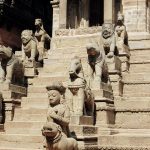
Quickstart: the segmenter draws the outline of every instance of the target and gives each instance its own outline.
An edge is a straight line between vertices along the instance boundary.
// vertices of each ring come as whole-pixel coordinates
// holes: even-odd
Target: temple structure
[[[91,149],[98,150],[150,150],[150,54],[150,0],[50,0],[27,0],[2,0],[0,4],[0,59],[1,63],[0,68],[4,72],[0,72],[0,79],[4,78],[0,84],[0,150],[54,150],[87,150]],[[37,58],[41,48],[45,53],[42,58],[42,63]],[[45,49],[46,36],[50,42],[50,48]],[[38,20],[39,28],[35,28],[34,22]],[[10,75],[9,82],[5,82]],[[16,67],[18,64],[25,67]],[[19,80],[16,79],[19,75]]]

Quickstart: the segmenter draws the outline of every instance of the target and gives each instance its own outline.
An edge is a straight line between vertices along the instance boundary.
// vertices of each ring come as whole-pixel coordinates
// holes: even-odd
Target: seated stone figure
[[[102,36],[101,34],[102,43],[105,53],[107,57],[107,58],[111,58],[115,55],[118,55],[118,53],[116,49],[116,42],[115,38],[114,29],[113,25],[109,23],[104,23],[102,26]]]
[[[45,141],[44,146],[46,149],[47,150],[78,150],[78,145],[76,140],[72,138],[68,138],[62,134],[62,130],[60,126],[58,124],[50,122],[47,122],[43,127],[42,131],[42,135],[45,136]]]
[[[72,116],[93,116],[94,110],[94,96],[89,87],[87,86],[83,71],[81,60],[79,57],[75,56],[72,60],[70,64],[69,75],[68,90],[66,95],[67,97],[68,107],[69,105],[70,111]]]
[[[0,63],[1,61],[0,70],[0,82],[3,83],[3,82],[8,83],[12,83],[21,84],[19,85],[23,84],[24,80],[24,71],[23,66],[21,62],[18,58],[16,58],[12,51],[13,50],[9,47],[5,47],[4,45],[0,45]]]
[[[126,27],[123,22],[124,20],[124,16],[120,13],[118,13],[117,24],[115,28],[116,45],[119,52],[129,54],[127,55],[131,55],[129,53],[128,38],[127,31],[126,32]]]
[[[37,47],[39,54],[39,61],[42,61],[45,56],[46,58],[46,53],[48,50],[49,48],[50,50],[50,42],[51,38],[50,37],[45,30],[44,31],[42,19],[35,19],[35,28],[36,26],[35,36],[37,43]]]
[[[47,116],[47,121],[50,122],[55,122],[55,123],[60,125],[62,127],[63,133],[65,133],[68,137],[69,133],[68,126],[70,119],[70,112],[68,107],[65,103],[63,97],[63,96],[65,92],[65,88],[62,84],[61,82],[56,82],[51,85],[46,87],[48,91],[49,105]]]
[[[33,34],[31,30],[25,30],[21,32],[23,33],[21,35],[22,43],[22,60],[25,66],[31,66],[29,65],[33,66],[34,62],[38,61],[38,55],[37,44],[35,38],[34,39]]]
[[[105,53],[102,48],[100,51],[100,48],[98,44],[96,43],[89,43],[86,48],[87,49],[88,59],[88,84],[91,89],[95,88],[99,88],[101,87],[101,83],[103,82],[105,83],[109,83],[109,80],[108,69],[107,65],[105,61]]]

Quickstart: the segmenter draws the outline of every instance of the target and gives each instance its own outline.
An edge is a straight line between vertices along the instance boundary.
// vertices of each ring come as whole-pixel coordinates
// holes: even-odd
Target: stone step
[[[101,33],[97,33],[93,34],[86,34],[86,36],[78,35],[75,36],[55,37],[51,40],[54,40],[52,41],[53,45],[52,46],[54,50],[57,50],[59,48],[67,48],[76,47],[76,48],[80,47],[84,47],[89,43],[94,40],[95,41],[99,41],[100,36],[99,34]]]
[[[42,122],[46,121],[46,118],[47,114],[25,114],[21,115],[19,114],[15,114],[14,119],[13,117],[13,121],[19,122],[28,121],[33,121],[37,122],[38,121],[42,121]]]
[[[142,81],[146,82],[150,82],[150,77],[149,79],[150,75],[150,72],[145,72],[147,73],[141,72],[143,73],[129,73],[123,74],[123,79],[125,82],[128,81],[126,82],[131,81],[137,80],[139,83],[139,81],[142,82]]]
[[[150,63],[143,63],[145,64],[141,63],[142,64],[135,63],[131,63],[130,66],[129,72],[132,73],[144,73],[142,72],[147,73],[149,73],[150,71]]]
[[[147,40],[150,38],[143,39],[143,34],[142,37],[142,41],[141,38],[139,38],[141,35],[140,36],[133,32],[132,34],[131,32],[130,35],[131,38],[131,33],[132,35],[133,36],[134,34],[134,38],[131,39],[133,40],[129,41],[129,45],[131,50],[136,50],[134,49],[138,50],[145,49],[150,49],[150,45],[149,44],[150,40]],[[138,38],[140,39],[137,39]]]
[[[150,93],[150,82],[145,82],[141,81],[143,82],[133,81],[131,82],[125,82],[124,87],[124,89],[123,94],[130,93],[138,93],[136,94],[141,93]]]
[[[118,146],[129,147],[139,147],[140,150],[140,147],[149,147],[150,149],[150,135],[146,135],[142,134],[144,135],[140,134],[142,135],[130,134],[117,134],[115,135],[108,135],[110,136],[105,135],[99,136],[98,141],[98,142],[102,147],[105,146],[103,147],[113,146],[111,147],[115,146],[120,147]]]
[[[34,86],[40,85],[38,86],[45,85],[46,86],[52,83],[52,82],[59,81],[64,81],[68,80],[68,78],[63,76],[57,76],[59,77],[55,76],[57,77],[53,76],[49,76],[51,77],[43,77],[35,78],[33,82]]]
[[[48,108],[32,107],[22,107],[24,108],[19,109],[21,108],[16,108],[15,110],[15,114],[19,114],[23,116],[26,114],[34,115],[38,115],[41,114],[46,115],[47,113]]]
[[[17,149],[17,148],[32,149],[30,148],[37,149],[42,149],[43,145],[43,140],[45,139],[41,136],[43,135],[37,135],[23,134],[17,135],[19,134],[1,134],[0,137],[0,147],[6,147],[7,145],[8,149],[10,146],[11,148],[14,147]]]
[[[6,146],[2,147],[0,145],[0,150],[39,150],[41,149],[28,148],[13,148],[10,146],[7,147],[7,143]],[[42,147],[41,150],[43,149]]]
[[[22,100],[21,105],[22,107],[31,106],[36,106],[37,107],[38,106],[47,107],[49,103],[48,97],[43,99],[44,98],[37,98],[39,97],[35,98],[25,98],[25,96]]]
[[[149,107],[148,109],[132,109],[122,108],[120,109],[116,109],[115,124],[116,128],[131,129],[150,129],[150,123],[149,125],[150,119],[150,111]]]
[[[28,122],[24,121],[11,121],[7,122],[4,124],[4,128],[7,130],[8,129],[12,129],[12,130],[20,128],[21,129],[42,129],[43,126],[46,120],[45,118],[45,121],[29,121],[31,122],[27,121]]]
[[[139,109],[143,110],[142,109],[146,110],[144,109],[149,109],[150,107],[150,97],[133,97],[133,100],[132,97],[129,98],[125,98],[127,99],[123,98],[118,100],[114,100],[114,104],[116,109],[120,109],[133,110],[141,110]]]
[[[28,128],[30,129],[19,128],[15,129],[17,128],[11,129],[13,128],[7,128],[5,133],[8,134],[19,134],[17,135],[24,134],[37,135],[41,135],[41,129],[34,129],[30,128],[32,129]]]
[[[149,57],[150,49],[141,49],[139,50],[132,50],[130,51],[131,55],[130,60],[133,61],[145,61],[150,60],[150,55]]]

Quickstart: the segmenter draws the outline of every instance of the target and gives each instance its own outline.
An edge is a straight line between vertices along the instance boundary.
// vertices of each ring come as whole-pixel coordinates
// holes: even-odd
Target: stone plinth
[[[106,60],[108,67],[109,74],[110,73],[112,73],[117,72],[117,73],[121,72],[121,62],[119,58],[120,57],[115,56],[111,58],[107,58]]]
[[[94,123],[94,118],[91,116],[71,116],[70,123],[70,124],[83,125],[93,125]]]
[[[34,77],[37,73],[35,72],[37,72],[35,68],[25,68],[25,74],[24,72],[25,77]]]
[[[121,61],[121,68],[122,72],[126,72],[129,71],[130,63],[130,55],[126,53],[123,53],[119,52],[119,58]]]
[[[76,137],[81,136],[96,136],[98,133],[98,127],[97,126],[89,125],[78,125],[70,124],[69,127],[70,132],[72,136],[78,136]]]
[[[99,98],[101,97],[97,97],[95,98],[96,110],[96,125],[102,127],[108,127],[113,124],[115,123],[115,115],[114,110],[115,112],[114,103],[112,99],[108,99],[103,97]]]

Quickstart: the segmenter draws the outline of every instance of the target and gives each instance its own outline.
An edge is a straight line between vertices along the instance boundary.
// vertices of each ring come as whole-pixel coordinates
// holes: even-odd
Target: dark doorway
[[[90,26],[99,26],[103,24],[104,20],[104,0],[93,0],[95,1],[91,0],[90,1],[90,15],[89,22]]]

